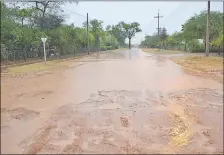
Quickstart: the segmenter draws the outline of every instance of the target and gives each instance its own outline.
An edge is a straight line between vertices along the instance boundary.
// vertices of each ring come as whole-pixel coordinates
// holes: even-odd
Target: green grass
[[[54,61],[50,61],[45,64],[44,62],[31,64],[27,65],[18,66],[12,67],[7,68],[8,73],[25,73],[30,72],[41,71],[49,69],[55,66],[56,66],[56,62]]]
[[[158,49],[160,50],[156,49],[144,48],[142,50],[145,52],[155,54],[161,55],[170,54],[181,54],[185,52],[182,51],[174,50],[170,50]]]
[[[22,73],[35,72],[42,71],[50,69],[61,66],[69,66],[70,63],[73,63],[73,61],[75,57],[71,57],[71,58],[56,60],[51,61],[47,61],[46,65],[44,62],[29,64],[22,65],[18,66],[10,67],[7,68],[6,72],[12,74],[18,73]],[[111,50],[109,51],[115,51],[117,52],[128,49],[126,48],[119,48],[121,49]],[[96,54],[95,52],[94,54]]]

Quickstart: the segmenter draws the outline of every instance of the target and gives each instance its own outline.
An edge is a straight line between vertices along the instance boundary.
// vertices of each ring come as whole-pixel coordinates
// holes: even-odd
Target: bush
[[[107,49],[107,47],[105,46],[101,46],[100,49],[100,51],[106,51]]]
[[[194,49],[190,51],[193,53],[201,53],[205,52],[205,49],[199,48],[198,49]]]
[[[102,51],[113,50],[118,49],[118,45],[116,46],[101,46],[100,49]]]
[[[112,46],[107,46],[107,50],[112,50]]]
[[[211,53],[222,53],[223,51],[223,49],[216,48],[212,48],[208,51]],[[191,50],[192,53],[204,53],[205,51],[205,49],[203,48],[199,48]]]

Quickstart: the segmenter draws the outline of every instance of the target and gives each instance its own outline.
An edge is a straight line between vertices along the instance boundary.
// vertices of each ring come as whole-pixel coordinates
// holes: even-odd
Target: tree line
[[[87,35],[87,23],[85,18],[82,26],[76,26],[73,24],[66,24],[66,17],[63,13],[61,6],[64,2],[50,1],[34,1],[30,2],[26,2],[26,6],[20,3],[7,4],[1,1],[1,61],[12,61],[21,60],[26,61],[31,58],[43,58],[43,48],[41,40],[41,37],[47,37],[46,47],[47,57],[58,55],[60,56],[67,55],[75,55],[79,53],[86,53],[88,42],[90,52],[116,49],[120,47],[128,47],[125,40],[128,39],[130,45],[132,37],[137,33],[141,31],[139,23],[135,22],[131,23],[126,23],[122,21],[114,25],[107,25],[105,29],[103,27],[103,21],[96,19],[90,20],[88,25],[89,29],[88,38]],[[77,0],[71,3],[77,3]]]
[[[159,37],[157,33],[155,33],[150,36],[145,36],[145,39],[141,42],[141,46],[144,47],[158,48],[159,47],[165,49],[174,49],[195,52],[203,52],[205,51],[206,29],[206,19],[207,13],[206,11],[202,11],[202,12],[191,17],[182,25],[182,28],[180,32],[176,32],[172,34],[168,35],[166,28],[161,28],[159,32]],[[211,11],[210,16],[210,40],[209,40],[211,48],[210,52],[221,52],[223,49],[223,13],[222,13],[218,11]],[[201,43],[200,41],[199,39],[201,39]]]

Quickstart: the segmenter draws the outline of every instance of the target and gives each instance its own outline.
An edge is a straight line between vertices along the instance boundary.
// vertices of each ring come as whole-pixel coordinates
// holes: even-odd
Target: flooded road
[[[1,119],[1,147],[2,153],[92,153],[195,153],[223,153],[223,88],[222,84],[213,80],[203,78],[189,75],[184,72],[180,66],[164,57],[147,54],[138,49],[133,49],[129,51],[102,52],[71,62],[69,68],[55,72],[38,76],[18,78],[13,81],[2,80]]]

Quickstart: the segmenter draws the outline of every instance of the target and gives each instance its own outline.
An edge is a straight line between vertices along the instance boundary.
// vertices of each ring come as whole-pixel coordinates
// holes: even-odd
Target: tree
[[[114,25],[108,25],[106,28],[106,30],[110,32],[117,40],[119,45],[122,46],[126,45],[125,44],[126,37],[126,33],[124,29],[123,30],[123,26],[122,23],[124,22],[119,22],[118,24]]]
[[[34,20],[33,21],[35,24],[36,25],[40,26],[41,29],[48,29],[52,27],[50,26],[53,22],[53,25],[57,25],[59,23],[61,24],[64,20],[62,16],[63,15],[59,15],[60,12],[64,12],[63,11],[60,6],[65,2],[53,1],[49,0],[51,1],[29,1],[28,6],[29,4],[31,8],[36,10],[36,13],[34,17],[33,15]],[[76,0],[72,0],[71,3],[78,3],[78,1]]]
[[[156,34],[151,35],[153,36],[145,36],[145,40],[140,44],[144,44],[142,45],[145,46],[153,48],[157,47],[158,43],[158,35]]]
[[[202,11],[201,13],[197,15],[197,14],[193,16],[184,23],[183,26],[182,26],[185,39],[189,40],[194,39],[203,39],[205,43],[206,33],[206,27],[207,17],[207,13],[206,11]],[[211,11],[210,14],[210,40],[212,40],[218,36],[220,31],[220,27],[223,27],[223,15],[221,12]]]
[[[204,44],[206,40],[206,32],[207,12],[203,11],[198,14],[196,14],[188,19],[185,23],[181,25],[181,30],[180,32],[176,32],[168,36],[167,40],[165,39],[167,35],[163,35],[165,36],[160,38],[164,38],[163,42],[166,41],[168,48],[183,50],[187,51],[188,50],[193,51],[196,49],[201,49],[196,51],[203,51],[204,53],[205,43],[204,46],[200,43],[198,39],[203,39]],[[220,49],[217,51],[221,51],[220,47],[221,48],[223,48],[223,13],[216,11],[211,11],[210,14],[210,22],[209,26],[210,31],[209,42],[212,46],[210,47],[211,49],[215,47]],[[156,47],[155,46],[160,44],[160,40],[157,40],[155,35],[151,35],[153,36],[147,36],[144,41],[142,41],[141,45],[152,47]],[[166,30],[161,30],[161,36],[163,32]]]
[[[129,50],[131,47],[131,40],[135,35],[137,32],[141,32],[142,30],[139,28],[140,24],[136,22],[134,22],[130,24],[128,24],[123,22],[121,23],[123,28],[125,31],[125,36],[128,38],[129,42]]]
[[[168,46],[172,48],[172,49],[176,46],[177,42],[173,36],[168,36],[167,41]]]
[[[163,47],[165,48],[165,43],[167,39],[168,36],[166,28],[164,28],[166,27],[162,28],[160,33],[160,37],[163,43]]]
[[[21,21],[21,25],[23,26],[24,24],[24,20],[29,17],[31,16],[31,11],[33,10],[29,9],[22,9],[18,11],[18,15]]]
[[[184,40],[184,37],[182,32],[175,32],[172,36],[176,43],[175,47],[176,46],[180,51],[181,47],[179,46],[183,45],[183,42],[185,46],[186,44]]]
[[[100,48],[100,38],[103,37],[104,33],[103,32],[103,21],[95,19],[94,20],[90,20],[89,23],[89,30],[93,35],[95,39],[95,44],[97,47],[99,51]],[[85,21],[83,24],[84,27],[87,27],[87,23]]]

